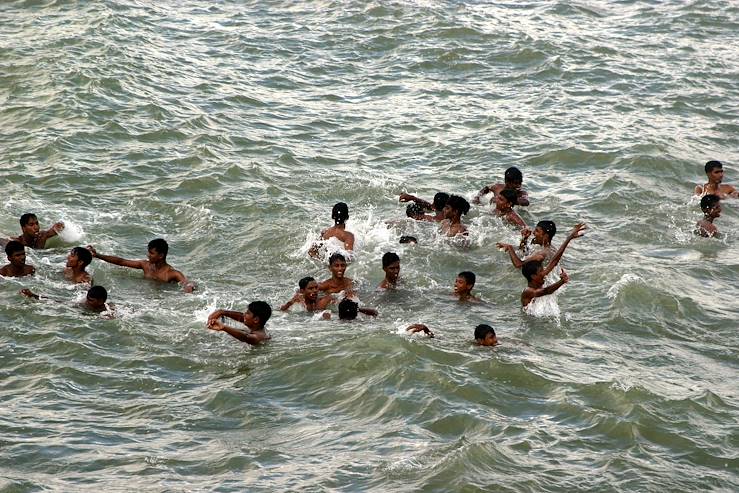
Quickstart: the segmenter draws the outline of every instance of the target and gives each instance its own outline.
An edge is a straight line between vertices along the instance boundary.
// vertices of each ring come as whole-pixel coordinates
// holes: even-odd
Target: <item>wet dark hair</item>
[[[20,218],[20,226],[22,227],[26,225],[30,222],[31,219],[35,219],[38,220],[36,215],[32,213],[24,213]]]
[[[108,296],[107,291],[103,286],[98,285],[90,288],[87,293],[87,298],[98,300],[105,302]]]
[[[473,272],[469,271],[464,271],[459,273],[457,277],[459,277],[463,278],[468,285],[474,286],[474,285],[476,281],[476,276]]]
[[[555,236],[556,232],[556,226],[554,222],[549,220],[543,220],[538,222],[536,226],[541,228],[549,237],[550,241]]]
[[[303,277],[305,278],[300,279],[298,285],[301,290],[305,289],[310,282],[315,281],[314,277],[309,276]]]
[[[385,268],[395,262],[399,262],[400,261],[399,257],[396,253],[392,252],[388,252],[383,255],[382,260],[382,264],[383,268]]]
[[[332,254],[329,259],[329,266],[334,264],[333,263],[339,260],[344,261],[346,264],[346,258],[342,254],[337,252],[337,253]]]
[[[723,165],[720,161],[713,160],[706,162],[704,169],[707,174],[716,168],[722,169]]]
[[[339,319],[344,320],[351,320],[356,319],[358,312],[358,304],[355,302],[345,297],[338,305],[338,309]]]
[[[9,257],[15,253],[20,252],[25,252],[25,248],[23,244],[15,240],[11,240],[13,241],[9,241],[5,247],[5,254]]]
[[[417,238],[413,236],[401,236],[399,242],[399,243],[403,244],[404,243],[413,243],[417,244],[418,242]]]
[[[514,166],[507,169],[504,174],[504,179],[505,183],[522,183],[523,179],[522,172],[516,167]]]
[[[504,198],[513,206],[518,204],[518,195],[516,191],[515,190],[507,189],[503,189],[498,193]]]
[[[168,250],[168,244],[165,239],[157,238],[149,242],[147,246],[148,250],[154,250],[165,257],[167,256]]]
[[[720,197],[714,194],[707,194],[701,198],[700,206],[703,212],[707,212],[718,204],[720,200]]]
[[[542,262],[537,260],[533,260],[524,263],[521,269],[522,273],[527,280],[530,281],[532,280],[532,276],[540,270],[542,266]]]
[[[415,203],[412,203],[407,206],[406,211],[406,216],[408,217],[415,218],[424,214],[424,208],[419,205]]]
[[[88,266],[92,260],[92,256],[90,251],[85,248],[79,246],[72,248],[71,253],[75,255],[82,262],[83,266]]]
[[[439,192],[434,195],[433,201],[433,207],[437,212],[442,210],[445,206],[450,198],[449,194],[443,192]]]
[[[468,201],[462,197],[455,195],[453,195],[448,198],[447,205],[453,209],[459,212],[463,215],[467,213],[470,209],[470,205]]]
[[[481,340],[485,339],[490,332],[494,336],[496,336],[495,330],[489,325],[485,324],[480,324],[475,327],[474,332],[474,336],[475,340]]]
[[[332,211],[332,217],[337,225],[342,224],[349,218],[349,212],[347,204],[342,202],[334,204]]]
[[[260,327],[264,327],[267,322],[271,316],[272,310],[269,304],[263,301],[254,301],[249,304],[247,308],[253,315],[259,318]]]

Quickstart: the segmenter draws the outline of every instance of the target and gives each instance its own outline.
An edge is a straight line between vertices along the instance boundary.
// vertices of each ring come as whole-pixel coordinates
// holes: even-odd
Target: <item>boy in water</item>
[[[515,205],[517,198],[516,192],[509,189],[504,189],[495,195],[495,212],[496,216],[501,217],[509,223],[514,225],[523,230],[528,229],[525,222],[513,209],[513,205]]]
[[[335,301],[333,297],[329,295],[319,298],[318,295],[319,291],[318,284],[313,277],[308,276],[301,279],[298,284],[299,290],[289,301],[280,307],[280,311],[286,311],[294,304],[300,304],[304,306],[307,312],[323,311],[330,304]]]
[[[365,307],[359,307],[358,303],[355,302],[345,297],[338,305],[338,314],[340,320],[355,320],[359,312],[366,315],[376,317],[378,314],[377,310]]]
[[[498,342],[496,334],[493,328],[486,324],[481,324],[476,326],[474,330],[474,334],[475,344],[482,346],[496,346]]]
[[[252,345],[258,345],[272,338],[266,333],[265,326],[271,315],[271,308],[269,304],[263,301],[254,301],[248,305],[246,312],[242,312],[226,310],[216,310],[208,316],[207,327],[212,330],[225,332],[237,339]],[[245,332],[229,326],[220,321],[221,317],[227,317],[242,323],[248,327],[251,332]]]
[[[25,213],[20,218],[20,224],[22,233],[19,237],[10,239],[19,242],[26,247],[37,249],[42,249],[46,247],[46,241],[50,238],[57,235],[58,231],[64,229],[64,222],[55,223],[51,228],[45,231],[40,231],[40,226],[36,215],[31,213]]]
[[[524,264],[522,268],[522,273],[528,282],[528,286],[523,291],[521,295],[521,301],[523,308],[527,307],[534,298],[545,296],[553,293],[563,285],[569,281],[569,277],[566,272],[562,269],[560,276],[560,280],[544,288],[544,279],[551,269],[544,269],[541,261],[531,261]]]
[[[343,246],[346,251],[352,251],[355,239],[353,233],[346,231],[346,227],[345,223],[349,216],[348,207],[346,203],[340,202],[334,205],[332,209],[332,218],[335,222],[335,225],[322,231],[321,236],[321,240],[327,240],[334,237],[343,242]],[[311,257],[317,257],[320,249],[320,244],[315,243],[308,252]]]
[[[710,194],[717,195],[720,199],[733,198],[739,198],[739,193],[734,186],[722,183],[724,175],[723,164],[719,161],[708,161],[704,168],[708,182],[702,186],[698,185],[695,189],[695,195],[701,196]]]
[[[106,303],[107,299],[107,290],[101,286],[92,286],[87,292],[85,300],[78,305],[85,309],[97,313],[108,312],[112,317],[114,310],[113,306]],[[33,299],[40,300],[41,297],[27,289],[23,289],[19,292],[25,296]]]
[[[480,302],[479,298],[474,296],[471,292],[474,287],[476,281],[476,277],[474,273],[469,271],[464,271],[459,273],[455,280],[453,291],[453,294],[457,297],[460,302]]]
[[[184,274],[176,270],[166,262],[166,258],[168,251],[168,243],[163,239],[154,239],[148,243],[147,260],[130,260],[114,256],[98,254],[93,246],[86,247],[91,253],[93,257],[115,265],[136,269],[140,269],[144,271],[144,278],[168,283],[177,282],[183,287],[184,292],[188,293],[192,293],[195,288],[195,284],[189,281]]]
[[[554,257],[555,253],[551,241],[556,232],[556,224],[552,221],[544,220],[538,222],[533,232],[533,239],[531,243],[540,246],[536,251],[522,260],[516,253],[513,245],[499,242],[495,245],[508,253],[515,268],[520,269],[525,261],[536,260],[547,263]],[[530,229],[524,229],[522,233],[521,249],[525,251],[526,245],[526,240],[531,234]]]
[[[347,297],[353,293],[353,280],[345,276],[345,272],[347,265],[345,257],[339,253],[333,253],[329,259],[329,267],[332,277],[323,281],[318,285],[318,289],[329,294],[337,293],[344,291]]]
[[[475,196],[472,203],[479,204],[482,196],[492,192],[494,195],[490,202],[491,203],[500,192],[505,189],[511,190],[516,193],[516,199],[512,205],[529,206],[529,201],[527,192],[521,188],[523,179],[522,173],[517,167],[509,167],[504,174],[504,184],[499,183],[486,186]]]
[[[702,197],[700,205],[705,217],[697,222],[695,232],[697,234],[704,237],[713,237],[719,234],[717,227],[712,222],[721,215],[721,206],[719,196],[714,194],[707,194]]]
[[[412,195],[405,193],[401,193],[399,200],[401,202],[406,202],[411,201],[423,208],[427,210],[431,210],[435,211],[435,216],[424,216],[423,220],[440,222],[444,220],[443,210],[449,198],[449,194],[442,192],[435,193],[432,204],[424,200]]]
[[[379,284],[378,289],[386,290],[389,289],[396,289],[400,270],[400,260],[398,255],[393,252],[386,252],[382,258],[382,267],[385,274],[383,281]]]
[[[86,283],[91,285],[93,284],[93,280],[89,273],[84,269],[90,264],[92,259],[92,255],[90,251],[82,247],[73,247],[67,257],[66,266],[64,270],[64,277],[74,283]]]
[[[35,267],[25,264],[26,258],[25,248],[23,244],[15,240],[9,241],[5,247],[5,252],[10,263],[0,268],[0,275],[7,277],[22,277],[35,274]]]
[[[441,225],[441,232],[450,237],[461,235],[467,236],[468,232],[466,226],[461,223],[461,216],[465,214],[469,211],[470,206],[466,199],[459,196],[451,195],[443,209],[444,218],[445,218]]]
[[[426,215],[423,207],[416,203],[412,203],[407,206],[406,211],[406,216],[412,219],[420,221],[429,222],[436,222],[436,217],[432,216]]]

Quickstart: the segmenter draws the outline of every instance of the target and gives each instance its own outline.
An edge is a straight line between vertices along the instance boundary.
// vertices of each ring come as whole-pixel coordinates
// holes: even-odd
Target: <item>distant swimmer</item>
[[[479,302],[480,299],[472,294],[472,290],[476,282],[476,275],[472,272],[468,271],[464,271],[459,273],[455,280],[453,291],[454,296],[457,297],[460,302]]]
[[[452,237],[459,235],[463,235],[466,236],[468,234],[467,227],[461,223],[461,216],[466,214],[469,211],[470,205],[465,198],[455,195],[451,195],[443,210],[445,220],[441,223],[441,232],[447,236]]]
[[[355,239],[351,232],[347,231],[345,223],[349,216],[349,211],[346,203],[340,202],[334,205],[332,211],[332,215],[335,225],[322,231],[321,236],[321,240],[327,240],[331,238],[335,238],[343,243],[343,248],[347,251],[353,251]],[[314,244],[309,251],[309,255],[313,257],[318,257],[321,244]]]
[[[699,220],[696,225],[695,233],[704,237],[711,237],[718,236],[719,232],[713,221],[721,215],[721,207],[719,195],[709,194],[703,196],[701,199],[700,205],[704,215],[703,219]]]
[[[93,284],[93,280],[89,273],[85,270],[92,260],[92,255],[89,249],[81,247],[73,247],[67,257],[66,266],[64,270],[64,277],[74,283],[84,283],[92,285]]]
[[[46,241],[50,238],[57,235],[59,231],[64,228],[64,222],[56,222],[50,229],[43,231],[40,230],[40,226],[36,215],[31,213],[25,213],[20,218],[20,224],[22,233],[19,237],[10,239],[19,242],[27,247],[35,249],[41,249],[46,248]]]
[[[495,212],[496,216],[500,217],[509,223],[523,230],[527,229],[527,226],[525,222],[513,209],[513,205],[515,205],[516,195],[515,191],[508,189],[503,189],[495,197]]]
[[[549,271],[542,266],[542,262],[538,261],[531,261],[524,264],[522,268],[522,273],[528,282],[528,286],[523,291],[521,295],[521,303],[524,308],[528,306],[534,298],[545,296],[553,293],[563,285],[569,281],[569,276],[562,268],[560,276],[560,280],[544,288],[545,278]]]
[[[209,315],[207,323],[207,328],[217,331],[222,331],[243,342],[253,345],[258,345],[272,338],[266,333],[265,326],[271,315],[272,311],[270,305],[263,301],[254,301],[248,305],[246,312],[242,312],[226,310],[217,310]],[[249,329],[249,333],[229,326],[222,321],[222,317],[230,318],[245,325]]]
[[[184,292],[191,293],[195,288],[195,284],[189,281],[184,274],[175,269],[166,262],[166,258],[168,251],[168,243],[162,238],[153,240],[148,243],[147,260],[130,260],[114,256],[98,254],[93,246],[86,247],[91,253],[93,257],[115,265],[131,268],[143,270],[145,278],[168,283],[178,282],[183,288]]]
[[[84,301],[78,304],[85,309],[97,313],[106,313],[108,318],[112,318],[115,312],[115,307],[111,304],[107,303],[108,292],[103,286],[94,286],[89,288]],[[27,289],[21,290],[21,294],[32,299],[41,300],[48,299],[46,298],[34,293]],[[59,300],[48,298],[53,301],[60,302]]]
[[[345,257],[339,253],[334,253],[329,259],[329,269],[331,273],[331,278],[325,280],[318,284],[318,290],[331,294],[345,292],[346,296],[352,296],[354,289],[352,279],[345,277],[345,273],[347,265]]]
[[[708,182],[702,186],[699,185],[695,187],[695,195],[701,196],[710,194],[717,195],[720,199],[735,198],[739,198],[739,193],[734,186],[727,184],[722,184],[724,175],[723,164],[719,161],[714,160],[706,163],[704,168]]]
[[[547,264],[554,256],[556,252],[551,244],[552,239],[556,233],[556,226],[554,222],[549,220],[544,220],[538,222],[533,232],[533,238],[531,242],[534,245],[538,245],[537,249],[523,259],[519,258],[513,245],[499,242],[495,245],[508,253],[515,268],[520,269],[525,261],[537,260]],[[529,229],[522,230],[522,250],[526,250],[526,240],[532,234]]]
[[[497,195],[503,190],[513,190],[516,194],[516,199],[513,205],[524,206],[529,206],[529,201],[528,194],[522,187],[523,176],[521,171],[516,167],[509,167],[504,174],[504,184],[499,183],[490,185],[483,187],[477,195],[473,199],[473,203],[480,204],[482,196],[492,192],[494,195],[490,202],[492,204]]]
[[[0,268],[0,275],[7,277],[22,277],[35,274],[35,267],[26,264],[26,254],[24,245],[18,241],[14,240],[10,240],[5,247],[5,251],[7,258],[10,263]]]
[[[321,311],[327,308],[332,303],[336,300],[330,295],[324,296],[319,298],[319,293],[318,284],[313,277],[308,276],[301,279],[298,284],[299,290],[291,299],[280,307],[280,311],[287,311],[292,306],[296,304],[303,306],[307,312]]]
[[[430,338],[434,338],[435,336],[434,334],[426,325],[418,323],[419,324],[413,324],[407,327],[406,331],[412,334],[422,332]]]
[[[389,289],[395,289],[397,286],[400,270],[400,258],[395,252],[386,252],[382,258],[382,266],[385,276],[381,283],[379,284],[378,289],[386,290]]]
[[[498,345],[498,340],[494,329],[489,325],[485,324],[481,324],[476,326],[474,330],[474,334],[475,344],[482,346],[494,346]]]
[[[444,220],[443,210],[449,198],[449,194],[442,192],[437,192],[434,197],[432,203],[407,193],[401,193],[399,199],[400,202],[407,202],[411,201],[423,208],[423,209],[436,212],[434,216],[424,216],[424,220],[432,220],[438,222],[440,222]]]

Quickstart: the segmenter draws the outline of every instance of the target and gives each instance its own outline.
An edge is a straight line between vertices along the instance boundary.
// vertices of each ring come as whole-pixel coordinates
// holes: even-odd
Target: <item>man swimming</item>
[[[411,201],[425,209],[435,211],[435,216],[424,216],[424,220],[430,220],[440,222],[444,220],[443,209],[449,198],[449,194],[442,192],[437,192],[434,197],[432,203],[412,195],[405,193],[401,193],[399,200],[401,202],[406,202]]]
[[[247,310],[244,312],[225,310],[217,310],[209,315],[207,323],[207,328],[216,331],[222,331],[243,342],[253,345],[258,345],[267,341],[272,338],[266,333],[265,326],[271,315],[272,310],[269,304],[263,301],[254,301],[248,305]],[[245,325],[251,331],[247,332],[228,326],[220,320],[223,316],[237,321]]]
[[[492,192],[494,195],[490,202],[493,203],[493,199],[504,189],[513,190],[516,194],[516,199],[512,205],[529,206],[529,200],[527,192],[522,189],[523,174],[517,167],[509,167],[504,174],[504,184],[499,183],[490,185],[483,187],[473,199],[473,203],[480,204],[482,196]]]
[[[22,277],[35,274],[35,269],[33,266],[25,264],[26,258],[26,254],[24,245],[18,241],[12,240],[5,245],[5,252],[9,262],[10,263],[0,268],[0,275],[7,277]]]
[[[739,193],[735,187],[731,185],[722,183],[724,175],[723,164],[719,161],[712,160],[706,163],[704,168],[708,181],[703,186],[697,185],[693,194],[700,196],[711,194],[718,196],[721,200],[728,198],[739,198]]]
[[[382,258],[382,266],[385,276],[377,288],[382,290],[393,289],[397,287],[400,269],[400,260],[398,255],[393,252],[386,252]]]
[[[78,305],[87,310],[97,313],[103,313],[107,312],[111,319],[114,314],[114,307],[106,302],[108,297],[107,290],[100,285],[89,288],[86,294],[85,300]],[[23,289],[19,292],[24,296],[41,301],[41,296],[32,292],[28,289]],[[49,299],[56,302],[62,302],[62,301],[51,298],[44,297],[43,299]]]
[[[696,225],[695,233],[704,237],[713,237],[719,235],[719,232],[713,221],[721,215],[721,207],[719,195],[709,194],[702,196],[700,205],[704,215],[703,219],[699,220]]]
[[[482,346],[494,346],[498,345],[498,340],[494,329],[490,325],[484,324],[480,324],[474,328],[474,334],[475,344]]]
[[[93,284],[93,280],[89,273],[85,270],[92,260],[92,254],[88,249],[81,247],[73,247],[67,257],[66,266],[64,270],[64,277],[74,283],[86,283],[91,285]]]
[[[358,303],[345,297],[338,305],[338,311],[339,319],[347,321],[353,320],[357,318],[358,312],[369,316],[375,317],[379,314],[376,309],[365,307],[359,307]]]
[[[461,223],[461,216],[465,214],[469,211],[470,205],[465,198],[455,195],[451,195],[443,209],[444,219],[441,225],[441,232],[450,237],[461,235],[468,235],[467,227]]]
[[[325,280],[318,284],[318,289],[329,294],[344,292],[347,297],[353,295],[353,283],[352,279],[345,277],[345,273],[347,265],[345,257],[339,253],[333,253],[329,259],[329,269],[331,273],[331,278]]]
[[[49,230],[41,231],[37,216],[31,213],[25,213],[20,218],[20,224],[22,233],[19,237],[10,239],[20,242],[24,246],[35,249],[42,249],[46,247],[46,241],[50,238],[57,235],[59,231],[64,228],[64,222],[56,222]]]
[[[459,273],[455,280],[453,291],[454,296],[456,296],[460,302],[479,302],[480,298],[473,296],[471,292],[474,287],[476,281],[476,277],[474,273],[469,271],[464,271]]]
[[[520,269],[524,262],[531,260],[537,260],[546,264],[553,258],[556,252],[551,244],[551,240],[556,233],[556,224],[552,221],[544,220],[538,222],[533,232],[533,238],[531,243],[540,247],[537,250],[523,259],[519,258],[513,245],[500,242],[495,245],[508,253],[515,268]],[[532,234],[528,228],[522,231],[522,236],[521,249],[525,251],[526,243],[526,239]]]
[[[324,296],[319,298],[319,293],[318,284],[313,277],[308,276],[301,279],[298,284],[299,290],[291,299],[280,307],[280,311],[287,311],[292,305],[297,304],[304,306],[307,312],[312,312],[324,310],[328,306],[336,300],[330,295]]]
[[[352,232],[346,231],[346,221],[349,217],[348,207],[346,203],[340,202],[333,205],[331,218],[335,221],[335,225],[322,231],[321,236],[321,240],[327,240],[331,238],[336,238],[343,243],[343,248],[347,251],[352,251],[354,246],[355,238]],[[317,257],[319,253],[321,244],[314,244],[309,251],[310,257]]]
[[[91,253],[93,257],[115,265],[131,268],[144,270],[144,278],[168,283],[178,282],[186,293],[192,293],[195,288],[195,284],[189,281],[184,274],[175,269],[166,262],[166,258],[168,251],[168,243],[162,238],[153,240],[148,243],[147,260],[130,260],[114,256],[98,254],[93,246],[86,247]]]
[[[517,198],[515,191],[508,189],[504,189],[495,195],[495,212],[496,216],[500,217],[509,223],[516,226],[521,229],[526,230],[528,228],[524,220],[513,210],[513,206]]]

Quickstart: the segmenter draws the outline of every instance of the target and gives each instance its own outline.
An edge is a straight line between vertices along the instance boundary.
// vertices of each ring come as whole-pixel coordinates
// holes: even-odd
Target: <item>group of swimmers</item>
[[[583,223],[576,224],[557,250],[550,244],[556,232],[555,222],[548,220],[539,221],[532,231],[512,207],[529,205],[528,193],[522,188],[523,176],[519,168],[511,167],[505,171],[504,182],[483,187],[472,201],[479,205],[483,196],[492,193],[491,204],[495,204],[494,214],[521,231],[521,241],[517,248],[511,244],[497,243],[497,247],[508,254],[515,268],[520,269],[528,284],[520,296],[522,307],[526,308],[536,299],[553,293],[570,280],[568,274],[560,268],[559,279],[545,286],[547,277],[558,264],[570,242],[582,236],[586,227]],[[168,283],[178,282],[187,294],[197,288],[185,275],[167,263],[168,244],[163,238],[148,242],[146,260],[132,260],[100,253],[92,246],[72,248],[67,257],[63,276],[72,282],[90,286],[82,306],[92,311],[112,313],[112,308],[107,302],[107,290],[96,284],[86,269],[94,258],[116,265],[142,270],[145,278]],[[308,312],[318,312],[323,319],[331,319],[330,305],[337,304],[339,320],[354,320],[359,313],[376,317],[377,310],[359,305],[355,295],[353,281],[345,275],[348,260],[346,255],[334,251],[327,259],[331,277],[319,283],[312,277],[304,277],[298,283],[298,292],[279,309],[285,312],[295,305],[300,305]],[[405,215],[414,220],[440,223],[440,232],[446,236],[465,238],[469,233],[460,218],[470,210],[470,203],[461,196],[438,192],[430,202],[406,193],[400,195],[399,202],[410,202]],[[271,339],[264,328],[272,313],[270,305],[264,301],[255,301],[249,304],[245,312],[218,309],[209,315],[206,325],[209,329],[225,332],[239,340],[255,346]],[[34,214],[28,213],[20,217],[21,236],[2,240],[9,263],[0,269],[0,276],[21,277],[35,274],[35,267],[26,264],[25,248],[44,249],[47,241],[64,228],[64,223],[58,222],[47,230],[41,230],[38,219]],[[705,237],[717,236],[718,230],[713,222],[721,213],[720,200],[739,197],[735,187],[723,183],[723,164],[718,161],[710,161],[704,166],[708,182],[695,188],[704,216],[696,225],[695,233]],[[346,252],[353,252],[355,237],[346,228],[349,212],[347,204],[339,202],[332,209],[333,226],[322,231],[320,236],[323,243],[335,238]],[[397,288],[400,271],[400,258],[395,252],[386,252],[381,259],[385,275],[377,289],[388,290]],[[476,279],[474,272],[462,271],[456,277],[453,293],[460,302],[480,302],[472,293]],[[485,323],[474,329],[475,343],[490,347],[498,343],[494,329]],[[433,338],[433,332],[424,324],[414,324],[405,329],[411,333],[421,332]],[[326,246],[317,242],[309,251],[310,256],[318,257]],[[248,327],[248,332],[233,327],[226,322],[227,317]],[[24,288],[20,294],[37,300],[42,297]],[[417,243],[416,237],[402,236],[400,243]]]

